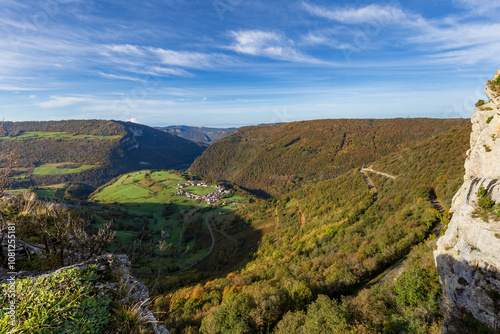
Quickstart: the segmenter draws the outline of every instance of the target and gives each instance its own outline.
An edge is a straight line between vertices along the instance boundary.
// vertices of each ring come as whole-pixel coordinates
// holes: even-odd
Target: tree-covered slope
[[[186,168],[204,151],[205,146],[198,144],[147,126],[125,122],[97,120],[71,120],[65,121],[31,122],[7,122],[3,124],[3,132],[0,138],[0,151],[11,152],[16,156],[16,163],[23,177],[17,184],[23,186],[68,182],[81,182],[97,186],[122,173],[147,168],[155,169]]]
[[[470,124],[413,144],[378,160],[373,165],[374,170],[395,175],[395,179],[372,172],[365,172],[375,188],[369,189],[367,181],[357,168],[332,179],[311,184],[282,196],[267,200],[260,200],[238,212],[244,221],[255,227],[268,226],[266,234],[244,268],[225,277],[172,292],[155,301],[157,309],[165,314],[162,318],[172,333],[263,333],[267,332],[284,333],[338,332],[345,333],[438,333],[441,320],[440,307],[440,288],[432,257],[432,240],[442,222],[445,226],[448,219],[447,209],[453,195],[461,183],[464,155],[468,147]],[[395,279],[380,280],[398,261],[404,261],[400,271],[394,274]],[[442,218],[430,200],[434,193],[444,210]]]
[[[246,127],[210,146],[193,164],[189,170],[193,173],[211,179],[229,181],[250,190],[259,191],[273,195],[284,194],[299,185],[312,181],[318,181],[330,179],[342,174],[353,168],[368,164],[389,153],[396,151],[409,144],[466,124],[469,120],[459,119],[338,119],[295,122],[283,124]]]
[[[192,141],[204,143],[209,144],[226,137],[238,130],[235,128],[214,128],[204,127],[182,126],[169,126],[167,127],[158,127],[158,129]]]

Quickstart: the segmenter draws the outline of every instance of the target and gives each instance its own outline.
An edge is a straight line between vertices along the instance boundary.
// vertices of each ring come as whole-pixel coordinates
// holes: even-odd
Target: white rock
[[[477,194],[481,186],[485,188],[492,199],[500,204],[500,98],[498,93],[486,84],[486,92],[491,101],[476,109],[472,117],[471,148],[468,153],[465,168],[464,183],[455,196],[452,205],[453,217],[444,236],[439,239],[434,254],[443,290],[443,299],[447,314],[444,326],[444,333],[455,330],[449,316],[459,308],[470,313],[477,319],[491,327],[498,326],[500,319],[499,309],[500,300],[494,301],[492,297],[494,291],[500,294],[500,221],[491,217],[487,223],[475,213],[478,209]],[[500,74],[500,69],[493,78],[496,79]]]

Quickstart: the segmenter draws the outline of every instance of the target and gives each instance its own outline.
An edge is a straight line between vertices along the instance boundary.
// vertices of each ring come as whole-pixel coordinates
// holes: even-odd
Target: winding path
[[[187,270],[193,267],[198,264],[208,256],[212,251],[214,247],[215,243],[215,239],[213,233],[213,232],[208,221],[209,217],[210,217],[214,214],[210,214],[205,217],[205,222],[210,234],[212,240],[212,244],[208,252],[200,259],[193,264],[189,266],[174,272],[171,272],[167,273],[167,275],[171,275],[177,273]]]
[[[386,173],[374,170],[371,165],[370,167],[366,168],[362,167],[360,171],[363,173],[366,171],[381,175],[382,175],[388,178],[395,179],[396,179],[397,176],[396,176]]]
[[[372,192],[372,196],[373,202],[376,202],[378,198],[378,191],[375,186],[373,182],[365,172],[366,169],[362,168],[361,167],[360,172],[363,174],[365,181],[368,185],[369,190]]]
[[[405,256],[390,267],[386,269],[383,273],[371,280],[368,284],[368,286],[375,284],[381,284],[391,279],[396,280],[402,273],[403,267],[403,263],[407,257]],[[434,234],[437,239],[440,235],[441,230],[444,226],[442,222],[444,209],[441,203],[438,198],[433,188],[429,193],[429,199],[434,209],[438,211],[440,215],[440,221],[439,223],[430,234]],[[378,174],[395,180],[397,176],[374,170],[371,165],[369,168],[361,168],[360,171],[363,175],[365,180],[373,194],[374,203],[377,199],[378,192],[373,182],[369,177],[366,172],[370,172]]]
[[[213,215],[207,215],[205,218],[205,222],[208,229],[209,230],[212,241],[212,244],[208,252],[200,261],[204,259],[206,257],[211,253],[213,249],[215,244],[215,240],[212,229],[211,228],[209,224],[208,219],[208,218]]]

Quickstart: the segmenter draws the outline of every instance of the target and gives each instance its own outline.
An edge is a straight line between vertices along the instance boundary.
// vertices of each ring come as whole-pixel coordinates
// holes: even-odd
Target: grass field
[[[176,184],[185,184],[187,180],[173,172],[161,171],[152,172],[147,170],[122,175],[109,185],[93,193],[89,198],[89,203],[79,208],[94,218],[95,226],[112,221],[112,227],[117,233],[114,243],[110,246],[109,251],[126,252],[128,246],[138,242],[156,245],[162,239],[168,246],[168,256],[147,258],[144,263],[138,263],[135,269],[138,274],[150,275],[153,266],[166,266],[170,272],[180,270],[196,263],[206,256],[212,242],[206,223],[207,216],[211,216],[211,226],[220,230],[229,225],[232,219],[230,214],[245,202],[245,198],[232,194],[224,197],[220,203],[230,200],[239,202],[209,206],[205,201],[188,198],[184,195],[177,195]],[[62,183],[48,186],[37,187],[33,190],[40,198],[65,202],[65,193],[70,184]],[[215,190],[214,184],[206,187],[198,186],[187,187],[183,190],[202,195],[207,194]],[[51,164],[42,166],[50,172],[56,171],[60,173],[62,169],[57,167],[65,164]],[[16,189],[10,193],[21,193],[29,189]]]
[[[32,175],[51,175],[68,174],[81,172],[95,167],[95,165],[83,165],[66,162],[67,163],[57,163],[45,164],[41,166],[34,168]],[[73,167],[77,165],[79,167]],[[69,168],[64,168],[67,166]]]
[[[41,198],[46,199],[63,200],[65,189],[69,186],[65,182],[60,184],[56,184],[42,187],[38,187],[33,190],[38,197]],[[20,194],[30,190],[26,188],[20,188],[7,191],[11,194]]]
[[[189,186],[182,189],[184,190],[191,193],[198,195],[206,195],[215,191],[215,188],[211,186],[206,187],[194,186]]]
[[[221,211],[233,211],[236,204],[232,203],[223,207],[217,206],[213,207],[208,205],[205,201],[190,199],[183,195],[175,195],[178,191],[177,184],[185,184],[187,180],[173,172],[161,171],[152,172],[147,170],[122,175],[113,183],[91,195],[89,199],[94,205],[92,210],[98,221],[102,223],[112,218],[118,225],[116,241],[110,250],[116,250],[119,244],[124,245],[130,244],[147,235],[147,239],[155,243],[163,239],[167,243],[174,254],[168,261],[171,266],[181,269],[197,262],[206,255],[211,244],[211,238],[204,220],[207,214],[217,215]],[[204,196],[216,190],[214,184],[207,187],[192,186],[183,189],[189,192]],[[222,200],[232,199],[242,201],[242,197],[232,195]],[[156,263],[158,259],[150,259],[150,263]],[[170,237],[162,238],[167,232]],[[186,237],[191,232],[191,237]]]
[[[122,135],[101,136],[91,135],[80,135],[72,134],[65,132],[40,132],[24,132],[17,136],[12,137],[8,136],[4,136],[0,137],[0,140],[44,140],[48,139],[57,140],[73,140],[77,139],[98,140],[118,140],[122,138]]]

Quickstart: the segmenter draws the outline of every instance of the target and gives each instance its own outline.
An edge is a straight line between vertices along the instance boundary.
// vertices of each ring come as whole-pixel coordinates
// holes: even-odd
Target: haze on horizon
[[[278,0],[271,3],[261,0],[216,0],[116,1],[51,0],[47,2],[0,0],[0,79],[1,118],[10,121],[28,120],[99,119],[131,120],[150,125],[235,126],[323,118],[470,117],[475,102],[483,97],[484,84],[499,67],[500,43],[499,3],[495,1],[463,0],[406,2],[398,1],[374,1]]]

